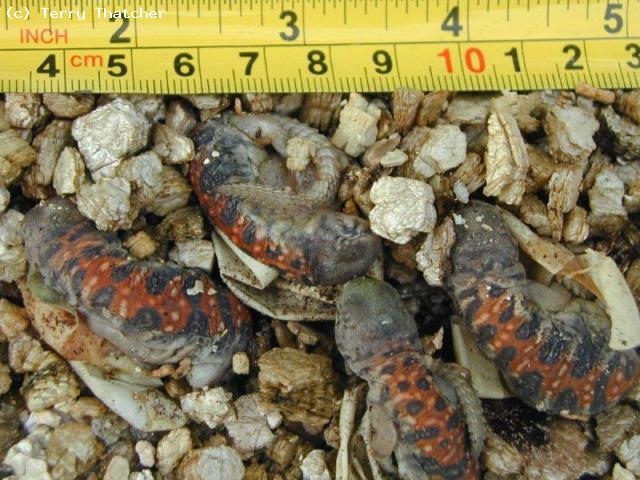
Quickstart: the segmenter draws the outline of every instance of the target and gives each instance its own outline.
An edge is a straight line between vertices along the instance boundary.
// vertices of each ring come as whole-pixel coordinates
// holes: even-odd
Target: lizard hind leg
[[[486,424],[483,413],[483,408],[481,402],[472,386],[468,373],[464,368],[458,365],[446,363],[434,359],[431,368],[437,385],[440,390],[449,401],[452,391],[455,392],[456,401],[459,404],[467,426],[472,452],[476,458],[481,454],[486,434]]]
[[[66,301],[63,293],[47,285],[37,267],[30,265],[27,275],[27,285],[29,289],[34,295],[35,297],[44,302],[61,308],[75,315],[77,311],[75,307]]]

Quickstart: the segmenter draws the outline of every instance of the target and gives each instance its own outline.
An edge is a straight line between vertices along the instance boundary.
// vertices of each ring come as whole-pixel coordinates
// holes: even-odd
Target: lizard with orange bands
[[[27,257],[31,265],[38,270],[47,286],[61,293],[65,300],[85,316],[92,330],[135,358],[153,364],[173,363],[188,358],[193,363],[188,378],[193,387],[204,386],[220,379],[228,371],[233,353],[244,349],[250,334],[250,316],[248,310],[225,288],[213,282],[202,270],[184,268],[174,264],[138,260],[130,257],[115,234],[98,231],[93,223],[82,216],[70,199],[55,198],[36,207],[26,214],[24,222]]]
[[[243,251],[259,261],[278,270],[287,279],[311,285],[339,284],[365,273],[382,250],[380,239],[370,231],[365,220],[333,210],[340,175],[348,161],[346,155],[331,144],[325,137],[301,122],[277,115],[248,114],[227,116],[209,120],[196,131],[194,138],[198,151],[190,171],[192,185],[203,209],[215,226]],[[312,152],[312,167],[299,172],[290,172],[283,167],[281,157],[287,156],[287,142],[294,138],[307,142]],[[272,146],[279,154],[274,156],[264,146]]]
[[[507,229],[496,207],[480,202],[473,202],[459,212],[462,219],[456,223],[455,231],[457,240],[451,254],[452,270],[446,283],[480,349],[497,366],[513,393],[526,403],[536,408],[550,413],[570,415],[589,415],[599,413],[622,399],[627,392],[637,384],[640,374],[640,358],[634,350],[614,351],[608,346],[609,330],[597,326],[586,312],[553,312],[541,309],[526,297],[524,290],[526,279],[516,243]]]
[[[469,386],[466,390],[459,389],[459,383],[451,379],[451,370],[444,364],[429,362],[424,352],[414,320],[404,308],[399,294],[388,284],[369,278],[359,278],[344,285],[337,307],[338,311],[335,334],[337,346],[349,367],[369,384],[367,402],[373,429],[393,439],[381,448],[381,442],[374,442],[378,447],[376,455],[382,463],[394,453],[399,477],[408,480],[430,480],[479,479],[478,455],[482,448],[483,431],[478,432],[483,426],[480,402]]]

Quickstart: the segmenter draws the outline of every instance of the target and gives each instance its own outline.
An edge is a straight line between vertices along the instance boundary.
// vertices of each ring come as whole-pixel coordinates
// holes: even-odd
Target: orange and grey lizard
[[[637,384],[640,374],[640,358],[634,350],[614,351],[608,346],[609,330],[598,327],[586,312],[550,312],[537,307],[525,294],[526,277],[516,243],[507,229],[497,208],[486,203],[475,201],[460,211],[460,218],[455,227],[457,241],[452,250],[452,271],[446,283],[481,351],[494,362],[514,394],[527,404],[550,413],[570,415],[585,415],[595,414],[620,401],[629,390]]]
[[[367,222],[355,216],[343,214],[332,209],[342,170],[346,167],[348,160],[345,154],[334,146],[322,135],[308,126],[291,118],[268,114],[228,115],[209,120],[198,128],[193,138],[199,151],[191,165],[191,182],[202,207],[214,225],[242,250],[259,261],[276,269],[288,279],[307,284],[339,284],[366,273],[381,251],[381,240],[369,230]],[[269,154],[262,146],[270,145],[283,157],[287,155],[287,142],[294,138],[306,141],[313,152],[312,168],[293,173],[286,170],[281,159]]]
[[[460,373],[441,363],[430,361],[425,355],[414,320],[404,308],[399,294],[388,284],[371,278],[359,278],[345,284],[338,302],[338,313],[335,333],[337,346],[349,367],[370,385],[367,400],[374,431],[383,432],[391,441],[377,443],[376,456],[383,462],[394,453],[400,478],[406,480],[479,479],[478,457],[484,437],[482,411],[479,401],[470,386],[462,388],[465,379],[453,380]]]
[[[130,257],[115,234],[98,231],[93,223],[82,216],[70,200],[57,197],[27,212],[24,220],[27,257],[30,265],[38,270],[47,286],[61,293],[65,301],[83,314],[92,330],[135,358],[153,364],[173,363],[188,358],[193,363],[188,378],[193,387],[204,386],[218,380],[227,372],[234,352],[243,350],[248,341],[251,329],[249,312],[231,293],[211,280],[205,272],[195,269],[187,269],[174,264],[138,260]]]

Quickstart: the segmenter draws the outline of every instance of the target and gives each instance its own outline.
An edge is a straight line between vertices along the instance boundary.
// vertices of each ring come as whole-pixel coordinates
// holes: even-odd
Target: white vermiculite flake
[[[86,183],[81,185],[77,193],[77,202],[78,210],[86,217],[94,221],[98,229],[108,231],[130,228],[133,221],[138,214],[132,210],[130,199],[131,187],[129,182],[120,178],[103,178],[94,184]]]
[[[336,146],[343,149],[348,155],[355,156],[361,155],[367,147],[371,146],[375,142],[378,132],[377,125],[381,112],[377,106],[368,103],[364,97],[356,93],[352,93],[349,98],[349,102],[345,106],[340,113],[340,122],[336,131],[331,140]]]
[[[73,121],[72,134],[85,160],[87,168],[91,173],[94,180],[107,176],[113,176],[116,168],[125,157],[135,153],[147,145],[150,128],[150,121],[135,108],[133,104],[118,97],[113,101]]]
[[[83,159],[78,150],[72,147],[66,147],[60,154],[54,171],[53,180],[53,185],[56,191],[60,195],[76,193],[80,186],[85,180],[85,167]]]
[[[431,186],[421,181],[399,177],[383,177],[375,182],[370,193],[370,199],[375,205],[369,216],[372,231],[381,236],[396,243],[403,244],[409,241],[420,232],[428,232],[433,229],[436,219],[436,212],[433,205],[434,197]]]
[[[467,145],[466,137],[459,127],[454,125],[440,125],[429,132],[429,136],[418,152],[418,153],[413,165],[415,170],[425,178],[429,178],[435,174],[443,173],[465,162]]]

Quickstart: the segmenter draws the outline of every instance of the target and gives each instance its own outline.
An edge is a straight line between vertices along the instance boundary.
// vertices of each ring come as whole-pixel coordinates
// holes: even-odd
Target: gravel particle
[[[348,155],[355,156],[361,155],[367,147],[371,146],[375,142],[377,135],[377,123],[380,117],[380,109],[373,104],[369,104],[364,97],[356,93],[351,93],[347,105],[340,111],[340,122],[336,131],[331,140],[336,146],[343,149]]]
[[[260,357],[258,364],[260,370],[258,378],[260,391],[264,398],[280,411],[289,421],[300,421],[311,430],[325,426],[331,417],[336,399],[334,376],[331,366],[331,359],[325,355],[307,353],[290,348],[277,348],[270,350]]]
[[[161,183],[162,187],[147,206],[147,210],[159,216],[164,216],[175,210],[185,207],[188,203],[192,190],[190,185],[186,179],[174,167],[165,165],[162,169],[161,174]]]
[[[431,130],[426,141],[419,150],[413,164],[414,170],[425,178],[429,178],[435,174],[443,173],[463,163],[466,157],[467,141],[465,134],[455,125],[439,125]]]
[[[47,450],[47,459],[50,466],[52,479],[71,480],[88,472],[99,460],[106,448],[94,435],[88,425],[77,422],[68,422],[60,426],[53,431],[49,440]]]
[[[211,271],[215,255],[213,243],[207,240],[184,240],[176,242],[175,246],[169,253],[169,258],[177,264],[192,268],[199,268],[207,272]]]
[[[553,239],[559,241],[562,234],[564,222],[564,214],[572,210],[576,207],[579,195],[582,178],[582,166],[562,166],[553,173],[548,183],[549,195],[547,206],[547,212],[550,224]]]
[[[636,434],[622,442],[616,451],[618,457],[622,462],[626,468],[636,475],[640,476],[640,434]]]
[[[458,202],[466,204],[469,200],[469,193],[464,183],[460,180],[456,180],[453,185],[453,192]]]
[[[447,218],[431,232],[430,231],[424,242],[415,256],[417,267],[423,274],[425,279],[429,285],[436,286],[442,286],[445,272],[450,250],[455,242],[455,235],[453,221],[449,218]]]
[[[34,167],[34,177],[37,184],[44,186],[51,184],[59,157],[65,146],[69,144],[71,140],[71,122],[62,120],[54,120],[34,139],[33,144],[38,150],[38,156]]]
[[[132,202],[136,208],[144,209],[151,205],[155,200],[156,196],[162,191],[164,183],[162,162],[155,152],[149,151],[130,158],[122,162],[117,169],[117,176],[130,182],[132,186]]]
[[[94,221],[98,230],[113,231],[130,228],[138,212],[132,209],[130,198],[131,194],[131,187],[129,182],[120,178],[102,178],[95,184],[86,183],[80,186],[77,195],[77,202],[78,210],[86,217]]]
[[[153,239],[149,234],[144,231],[139,231],[127,239],[122,245],[127,248],[134,257],[141,259],[148,257],[154,253],[158,247],[158,242]]]
[[[250,370],[250,360],[248,355],[244,352],[236,352],[232,358],[232,369],[235,374],[240,375],[248,375]]]
[[[196,108],[209,110],[210,109],[220,109],[224,108],[229,105],[227,98],[221,95],[187,95],[183,97],[192,103]]]
[[[234,449],[224,445],[205,448],[195,450],[188,454],[181,464],[177,474],[178,480],[208,480],[214,478],[222,480],[242,480],[245,473],[245,468],[239,455]]]
[[[370,197],[375,206],[370,213],[369,218],[373,232],[396,243],[403,244],[408,242],[420,232],[428,232],[433,229],[436,219],[436,212],[433,205],[434,199],[433,191],[429,185],[420,181],[406,178],[394,177],[383,177],[375,182],[371,190]]]
[[[56,191],[60,195],[69,194],[73,194],[77,192],[81,184],[85,182],[85,168],[84,161],[78,150],[72,147],[65,147],[60,154],[56,164],[53,176],[53,185]]]
[[[93,95],[89,94],[71,94],[49,93],[44,93],[42,97],[43,102],[50,111],[58,118],[74,118],[87,113],[92,109],[95,100]]]
[[[183,100],[174,100],[168,106],[166,118],[166,125],[178,133],[184,135],[189,135],[193,128],[197,125],[198,121],[193,109],[188,106]]]
[[[589,234],[588,214],[586,210],[578,206],[569,212],[565,218],[562,236],[565,242],[578,244],[583,242],[588,238]]]
[[[184,207],[171,212],[166,216],[158,227],[158,232],[175,242],[179,242],[191,239],[201,239],[205,236],[204,221],[202,215],[198,207]]]
[[[576,94],[580,95],[598,102],[605,104],[611,104],[615,102],[615,93],[610,90],[606,90],[594,87],[585,83],[579,83],[575,88]]]
[[[337,124],[340,113],[340,107],[342,99],[342,94],[338,93],[311,93],[304,96],[304,103],[302,107],[301,120],[306,123],[322,132],[325,132]]]
[[[86,166],[95,180],[105,176],[113,176],[116,168],[125,157],[137,152],[146,146],[149,136],[150,124],[146,117],[137,110],[131,102],[118,98],[113,101],[96,109],[89,113],[74,120],[73,124],[72,133],[85,160]]]
[[[248,457],[255,452],[271,445],[275,438],[271,430],[280,424],[282,417],[276,409],[261,401],[259,394],[249,394],[238,398],[234,404],[235,415],[229,416],[224,421],[227,430],[233,442],[233,446],[242,454]]]
[[[158,472],[165,475],[171,472],[175,469],[182,458],[192,450],[193,446],[189,429],[183,427],[178,429],[173,430],[166,435],[158,442],[156,454]]]
[[[601,137],[602,146],[609,147],[612,152],[622,160],[629,161],[634,161],[640,159],[640,125],[631,120],[627,117],[619,115],[614,111],[612,107],[608,107],[600,111],[599,118],[602,124]]]
[[[23,276],[26,272],[26,260],[22,224],[24,215],[13,209],[9,209],[0,215],[0,281],[11,282]]]
[[[303,476],[303,480],[332,480],[326,463],[325,452],[322,450],[317,449],[310,452],[303,460],[301,464],[301,469]]]
[[[51,480],[48,470],[47,457],[46,450],[51,431],[48,427],[42,426],[31,433],[25,438],[10,447],[5,456],[3,462],[7,465],[11,467],[18,480]]]
[[[415,123],[417,112],[421,104],[424,94],[422,91],[408,88],[401,88],[394,91],[391,96],[391,104],[395,129],[404,135],[408,132]]]
[[[444,116],[450,123],[458,125],[485,125],[489,114],[489,106],[491,98],[488,94],[458,94],[449,102],[449,106]]]
[[[640,90],[632,90],[623,93],[617,103],[616,107],[618,111],[623,114],[629,116],[635,123],[640,123]]]
[[[143,470],[135,472],[131,472],[128,480],[154,480],[154,476],[151,470],[147,469],[143,469]]]
[[[544,119],[544,129],[548,136],[550,152],[559,161],[570,163],[583,163],[596,148],[593,136],[598,129],[599,125],[593,114],[579,107],[554,105],[547,113]]]
[[[21,138],[16,130],[11,129],[0,133],[0,177],[4,186],[9,185],[19,177],[23,169],[33,164],[37,158],[37,154],[33,147],[25,140]]]
[[[528,225],[534,228],[539,235],[546,236],[551,236],[551,226],[546,205],[535,195],[531,194],[525,194],[520,205],[520,218]]]
[[[135,446],[135,450],[139,457],[139,461],[142,466],[147,467],[153,467],[155,463],[156,448],[152,443],[146,440],[139,440]]]
[[[637,477],[630,471],[621,466],[618,462],[614,466],[612,474],[612,480],[636,480]]]
[[[128,479],[130,472],[130,468],[128,460],[122,456],[118,455],[114,455],[109,462],[107,466],[102,480],[117,480]]]
[[[225,391],[222,387],[210,388],[205,387],[201,390],[195,391],[181,397],[180,402],[183,411],[193,420],[199,423],[204,423],[211,429],[216,428],[225,418],[231,414],[230,402],[232,398],[232,394]]]
[[[596,175],[593,187],[588,191],[589,199],[589,203],[592,215],[599,216],[612,215],[626,217],[627,213],[623,205],[623,199],[625,191],[623,182],[615,173],[611,168],[605,168]]]
[[[21,388],[21,392],[30,411],[36,411],[52,407],[56,404],[74,400],[80,395],[80,385],[78,380],[71,370],[68,364],[61,360],[59,360],[26,376]]]
[[[7,186],[0,184],[0,213],[4,212],[8,206],[10,201],[10,193],[6,187]]]
[[[384,154],[380,160],[380,165],[385,168],[390,168],[399,166],[404,164],[408,159],[408,155],[399,149],[396,149],[391,151]]]
[[[53,429],[57,427],[61,424],[62,419],[59,414],[52,410],[38,410],[30,413],[28,418],[24,423],[24,427],[28,432],[32,432],[39,426],[43,425]]]
[[[525,181],[529,164],[529,160],[525,144],[514,117],[507,113],[492,113],[489,118],[487,127],[489,135],[485,154],[486,174],[486,184],[483,190],[484,195],[495,196],[502,202],[518,205],[521,201],[525,190]]]
[[[153,151],[168,164],[175,165],[187,163],[194,159],[195,153],[193,141],[189,138],[176,132],[165,124],[156,124],[154,128],[153,139],[154,142]]]
[[[32,127],[46,116],[46,109],[42,105],[41,96],[37,94],[25,93],[5,93],[5,117],[11,126],[18,128],[29,129]]]
[[[286,147],[287,158],[286,159],[286,168],[292,172],[301,172],[305,170],[315,152],[315,146],[312,141],[306,138],[298,137],[292,137],[287,140]]]

